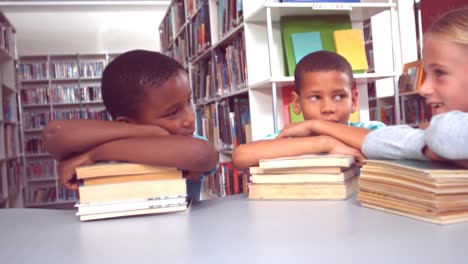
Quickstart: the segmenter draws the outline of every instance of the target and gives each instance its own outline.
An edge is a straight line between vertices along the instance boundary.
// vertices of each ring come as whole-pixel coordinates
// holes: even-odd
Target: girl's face
[[[468,47],[449,41],[443,39],[436,36],[429,36],[424,40],[423,61],[423,68],[426,74],[426,77],[420,89],[419,93],[426,98],[426,102],[431,108],[434,115],[456,110],[468,112]]]

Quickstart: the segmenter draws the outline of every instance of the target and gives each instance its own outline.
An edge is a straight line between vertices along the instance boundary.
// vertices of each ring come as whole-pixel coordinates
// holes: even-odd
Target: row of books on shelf
[[[248,99],[246,98],[236,97],[234,98],[226,99],[219,102],[196,108],[197,122],[197,133],[200,135],[204,135],[208,140],[214,144],[217,149],[225,151],[234,149],[238,145],[251,141],[251,136],[250,113]]]
[[[246,87],[247,81],[247,73],[245,55],[245,45],[244,36],[241,32],[233,39],[233,43],[222,48],[218,48],[214,50],[214,57],[206,60],[200,61],[192,65],[192,86],[195,102],[202,102],[218,96],[228,95],[229,94]]]
[[[187,45],[186,39],[185,35],[181,34],[183,35],[178,36],[171,47],[163,53],[166,55],[173,58],[183,65],[184,68],[186,68],[188,64]]]
[[[4,127],[4,132],[5,156],[8,158],[13,157],[17,157],[19,154],[19,136],[18,127],[14,125],[10,124],[6,124]]]
[[[8,51],[10,48],[10,37],[12,36],[13,32],[13,28],[9,25],[3,22],[0,22],[0,49],[2,49]]]
[[[78,200],[78,193],[73,190],[69,190],[62,186],[58,186],[58,189],[55,184],[51,185],[47,185],[39,184],[40,185],[29,184],[28,189],[28,205],[38,205],[50,203],[63,202],[74,202]]]
[[[212,195],[220,197],[237,194],[246,193],[248,192],[248,172],[235,169],[231,162],[220,162],[216,173],[209,176],[205,178],[203,184],[205,189]]]
[[[196,57],[205,51],[211,46],[211,33],[209,15],[209,5],[208,1],[203,1],[201,5],[200,10],[190,21],[187,27],[188,49],[188,54],[191,59]]]
[[[70,61],[50,62],[50,66],[47,62],[20,63],[18,67],[18,73],[20,80],[24,81],[35,80],[58,79],[66,79],[89,78],[98,78],[102,76],[103,71],[105,64],[105,60],[100,60],[96,61],[82,61],[78,63],[77,61]]]
[[[402,109],[405,110],[401,112],[404,123],[409,124],[419,124],[425,122],[430,121],[432,114],[430,106],[425,103],[425,98],[417,94],[407,97],[401,97],[402,103]]]
[[[7,99],[8,98],[3,98],[3,120],[9,122],[13,122],[17,121],[17,110],[16,105],[17,107],[16,101],[16,97],[13,97],[16,95],[12,95],[14,96]]]
[[[50,179],[50,178],[54,178],[55,173],[54,166],[55,162],[53,160],[49,159],[50,160],[32,160],[27,162],[26,165],[26,171],[28,178],[28,180],[36,180],[45,178]]]
[[[50,88],[44,87],[39,87],[24,89],[21,90],[21,98],[22,104],[26,106],[33,105],[41,105],[50,103],[50,102],[55,104],[70,103],[97,102],[102,102],[102,98],[101,89],[100,85],[89,85],[85,86],[73,85],[57,85]]]
[[[8,187],[8,190],[9,194],[13,194],[19,192],[22,187],[23,185],[24,187],[24,181],[22,171],[22,163],[18,160],[13,160],[8,162],[7,161],[6,167]]]
[[[58,120],[81,119],[88,119],[107,120],[111,120],[111,116],[104,107],[100,106],[98,107],[88,107],[79,109],[63,110],[54,110],[53,112],[47,111],[38,112],[26,111],[23,114],[23,124],[25,130],[30,129],[41,129],[47,125],[51,120]]]
[[[384,106],[369,108],[369,114],[370,120],[377,120],[387,125],[394,125],[396,124],[395,117],[395,112],[394,105],[386,105],[388,106]]]
[[[243,0],[218,0],[218,36],[222,36],[229,32],[243,22]]]

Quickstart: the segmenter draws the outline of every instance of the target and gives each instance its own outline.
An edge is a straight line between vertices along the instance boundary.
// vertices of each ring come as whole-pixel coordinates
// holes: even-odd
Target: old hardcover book
[[[352,166],[356,162],[353,156],[344,155],[336,154],[309,154],[305,155],[268,159],[264,159],[259,161],[259,167],[263,169],[292,168],[317,167],[348,167]]]
[[[185,179],[170,179],[166,180],[140,181],[121,183],[85,186],[80,186],[79,190],[80,194],[80,203],[84,204],[87,203],[97,203],[121,201],[136,199],[145,199],[163,197],[175,197],[187,195],[186,184]]]
[[[353,177],[357,175],[357,170],[353,168],[347,170],[340,173],[295,173],[273,174],[264,173],[260,174],[251,174],[251,182],[254,183],[329,183],[340,182],[342,183]]]
[[[76,168],[77,179],[82,179],[94,177],[116,176],[123,175],[147,174],[150,173],[173,172],[178,170],[175,168],[164,167],[158,166],[141,164],[131,163],[100,163],[95,165],[84,166]]]
[[[285,200],[343,200],[348,198],[357,191],[358,185],[357,176],[350,179],[343,183],[326,183],[304,184],[249,184],[249,190],[248,199]]]
[[[87,178],[84,179],[84,185],[86,186],[93,185],[108,184],[128,182],[135,181],[161,180],[172,179],[178,179],[183,178],[182,172],[176,170],[174,171],[163,172],[157,173],[137,174],[113,176],[106,176]]]
[[[164,213],[177,212],[186,211],[187,209],[187,205],[179,205],[175,206],[163,207],[158,208],[154,208],[134,210],[124,211],[105,213],[82,215],[80,217],[80,221],[85,221],[101,219],[121,217],[128,216],[144,215],[151,214],[159,214]]]

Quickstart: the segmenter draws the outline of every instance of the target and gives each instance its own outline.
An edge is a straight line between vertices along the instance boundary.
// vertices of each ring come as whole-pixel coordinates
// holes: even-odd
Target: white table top
[[[437,225],[362,207],[354,198],[344,201],[249,201],[242,194],[193,204],[189,212],[84,222],[80,222],[74,211],[35,209],[0,209],[0,263],[7,263],[205,263],[402,263],[468,263],[468,222],[444,226]]]

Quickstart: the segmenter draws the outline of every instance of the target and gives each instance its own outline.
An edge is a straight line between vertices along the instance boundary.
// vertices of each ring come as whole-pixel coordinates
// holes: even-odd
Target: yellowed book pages
[[[309,167],[300,168],[295,167],[293,168],[271,168],[273,169],[265,168],[261,168],[257,166],[258,167],[250,167],[249,170],[251,174],[315,174],[313,173],[322,174],[338,174],[350,169],[350,168],[344,167]],[[352,168],[356,169],[353,165],[351,168]]]
[[[334,42],[336,48],[336,52],[346,58],[351,65],[353,70],[364,71],[368,69],[368,67],[364,44],[363,35],[362,30],[358,29],[348,29],[344,30],[337,30],[333,32]]]
[[[384,183],[402,187],[406,187],[411,188],[418,190],[425,191],[436,194],[447,194],[468,193],[468,183],[458,184],[452,184],[427,183],[422,181],[414,180],[407,178],[399,177],[398,175],[394,175],[391,177],[387,176],[375,175],[369,175],[365,172],[361,172],[360,177],[362,181],[369,181],[377,183]]]
[[[179,206],[176,206],[159,208],[147,209],[136,210],[124,211],[108,213],[97,214],[85,215],[80,216],[80,220],[83,221],[96,220],[101,219],[121,217],[128,216],[144,215],[153,214],[159,214],[164,213],[177,212],[186,211],[187,209],[187,205],[183,205]]]
[[[405,216],[417,219],[434,223],[443,224],[454,223],[468,220],[468,210],[460,210],[448,211],[437,213],[431,212],[419,207],[412,204],[397,200],[393,199],[382,198],[374,194],[369,193],[365,192],[358,192],[358,199],[361,203],[364,206],[380,210]]]
[[[263,169],[292,168],[317,167],[349,167],[354,164],[355,160],[353,156],[344,155],[336,154],[308,154],[306,155],[301,155],[297,156],[285,157],[270,159],[264,159],[259,161],[259,167]]]
[[[158,180],[171,179],[179,179],[183,178],[182,171],[173,171],[171,172],[152,173],[146,174],[127,175],[115,176],[107,176],[92,178],[88,178],[84,179],[84,186],[107,184],[120,183],[136,181]]]
[[[136,199],[143,199],[159,197],[171,197],[186,196],[187,194],[185,179],[171,179],[169,180],[140,181],[121,183],[100,185],[82,186],[79,187],[80,203],[84,204],[87,203],[98,203],[116,201],[122,201]]]
[[[346,199],[356,192],[358,188],[358,184],[357,177],[355,177],[344,183],[328,184],[249,184],[249,191],[248,198],[251,199],[284,200],[342,200]]]
[[[331,174],[318,173],[312,174],[313,173],[307,174],[251,174],[251,182],[254,183],[338,183],[342,183],[351,178],[356,176],[356,169],[350,169],[341,173]]]
[[[151,173],[157,173],[164,172],[177,171],[177,169],[173,168],[157,166],[140,164],[130,163],[101,163],[93,165],[85,166],[76,168],[77,178],[82,179],[93,177],[113,176],[124,175],[144,174]]]
[[[401,160],[366,160],[363,169],[364,171],[368,167],[380,168],[380,170],[392,172],[404,172],[407,174],[422,176],[426,178],[438,179],[468,179],[468,169],[461,168],[451,164],[432,161]]]
[[[248,143],[252,141],[252,133],[251,124],[249,123],[250,124],[245,124],[246,143]]]

